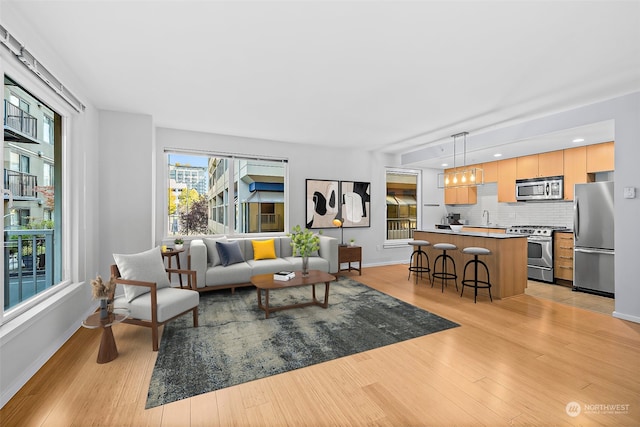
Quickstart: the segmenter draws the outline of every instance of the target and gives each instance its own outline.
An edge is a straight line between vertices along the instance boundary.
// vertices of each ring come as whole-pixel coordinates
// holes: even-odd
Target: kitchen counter
[[[438,233],[456,235],[473,236],[480,237],[501,239],[522,238],[526,239],[527,235],[508,234],[489,231],[485,232],[479,231],[465,231],[464,227],[465,228],[486,228],[490,229],[499,228],[501,227],[483,227],[469,226],[465,225],[461,231],[457,232],[453,231],[449,229],[421,230],[415,232],[421,232]]]
[[[446,252],[454,259],[458,276],[458,286],[460,290],[464,267],[467,261],[472,260],[473,256],[461,253],[464,247],[483,247],[489,249],[493,254],[479,257],[489,268],[492,287],[492,295],[495,300],[523,294],[527,285],[527,236],[490,232],[464,231],[456,232],[449,230],[421,230],[414,232],[414,239],[429,241],[431,245],[423,248],[427,253],[432,264],[441,252],[433,249],[433,245],[437,243],[451,243],[457,246],[458,250]],[[444,292],[455,290],[453,284],[449,282],[448,289]],[[464,295],[473,298],[473,292],[468,292]],[[440,285],[440,281],[436,280],[436,286]],[[488,295],[486,291],[479,295]],[[467,270],[471,274],[471,269]]]
[[[464,227],[475,228],[479,228],[498,229],[502,229],[506,230],[511,227],[495,224],[483,225],[465,224]]]

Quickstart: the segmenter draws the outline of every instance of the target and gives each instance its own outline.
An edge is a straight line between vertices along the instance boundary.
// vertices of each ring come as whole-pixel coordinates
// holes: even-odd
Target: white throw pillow
[[[223,242],[227,242],[226,236],[220,236],[222,237],[208,238],[202,238],[207,248],[207,261],[212,267],[214,266],[221,265],[221,261],[218,250],[216,246],[217,241]]]
[[[113,254],[114,259],[119,270],[120,274],[123,279],[153,282],[157,283],[157,288],[170,287],[170,285],[161,254],[161,249],[159,246],[150,250],[136,254]],[[150,288],[139,286],[127,285],[123,285],[126,300],[130,302],[138,296],[150,291]]]

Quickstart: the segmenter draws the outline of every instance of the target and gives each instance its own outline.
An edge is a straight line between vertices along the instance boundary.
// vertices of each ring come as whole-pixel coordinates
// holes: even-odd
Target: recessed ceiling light
[[[578,143],[583,142],[586,140],[583,138],[577,138],[572,141],[574,143]]]
[[[497,153],[492,156],[496,157],[500,157],[503,155],[501,153]]]
[[[442,163],[441,166],[444,167],[448,166],[448,164],[446,163]]]

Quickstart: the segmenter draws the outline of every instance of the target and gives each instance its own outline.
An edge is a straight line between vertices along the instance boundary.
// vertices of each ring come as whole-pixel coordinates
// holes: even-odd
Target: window
[[[386,241],[401,240],[405,240],[413,238],[413,233],[419,225],[420,211],[419,195],[420,171],[396,169],[388,169],[386,173],[386,220],[387,224],[386,231]]]
[[[5,162],[4,187],[10,189],[14,198],[11,208],[7,198],[3,199],[5,216],[3,223],[3,254],[5,265],[3,281],[4,301],[4,318],[9,319],[24,311],[36,297],[62,281],[61,208],[61,139],[61,117],[28,91],[5,75],[5,99],[25,113],[18,123],[21,129],[35,129],[41,123],[46,131],[41,139],[30,141],[4,141],[4,152],[8,157]],[[30,136],[36,136],[35,130]]]
[[[44,114],[43,119],[43,141],[49,144],[53,144],[54,138],[54,119],[46,114]]]
[[[287,162],[280,160],[228,158],[224,157],[168,153],[168,228],[168,235],[188,235],[275,232],[285,232],[285,184]]]

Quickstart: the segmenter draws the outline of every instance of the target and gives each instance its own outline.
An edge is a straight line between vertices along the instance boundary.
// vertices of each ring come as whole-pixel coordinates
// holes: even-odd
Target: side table
[[[118,353],[111,326],[125,320],[129,315],[129,311],[125,309],[115,309],[104,319],[100,319],[100,311],[97,312],[89,316],[82,322],[82,326],[92,329],[102,328],[102,334],[100,346],[97,358],[97,363],[100,364],[107,363],[117,358]]]
[[[352,246],[340,245],[338,248],[338,258],[339,268],[338,273],[345,271],[350,271],[354,270],[359,272],[359,275],[361,275],[362,260],[362,248],[359,246]],[[342,263],[348,263],[348,268],[342,268]],[[358,263],[358,267],[351,266],[353,261]]]
[[[171,262],[172,257],[176,257],[176,264],[178,269],[181,269],[180,262],[180,258],[179,254],[185,251],[182,249],[173,249],[169,248],[165,251],[161,251],[163,262],[166,257],[168,260],[168,268],[172,268],[172,260]],[[180,288],[184,287],[183,286],[182,276],[183,275],[179,274],[179,278]],[[168,273],[169,282],[171,282],[171,273]]]

